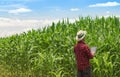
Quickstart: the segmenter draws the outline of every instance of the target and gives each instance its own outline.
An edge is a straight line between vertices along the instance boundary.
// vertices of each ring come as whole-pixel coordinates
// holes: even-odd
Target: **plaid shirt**
[[[94,58],[93,57],[93,56],[90,51],[89,47],[83,42],[85,41],[79,41],[74,47],[74,52],[76,57],[77,65],[78,70],[83,70],[90,66],[89,58],[90,59]]]

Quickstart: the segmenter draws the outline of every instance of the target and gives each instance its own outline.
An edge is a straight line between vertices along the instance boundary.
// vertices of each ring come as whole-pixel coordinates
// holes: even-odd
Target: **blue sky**
[[[58,18],[71,17],[69,18],[73,17],[84,16],[91,15],[89,16],[104,15],[112,14],[115,15],[119,15],[120,13],[119,8],[120,10],[120,1],[118,0],[0,0],[0,16],[5,17],[10,17],[27,18],[33,18],[37,19],[44,18]],[[95,6],[92,6],[93,5]]]
[[[59,20],[64,19],[62,18],[67,18],[71,19],[72,22],[74,18],[79,18],[79,16],[84,16],[82,17],[88,16],[88,15],[92,17],[99,16],[111,16],[109,15],[119,16],[120,18],[120,0],[0,0],[0,34],[1,32],[0,37],[3,36],[12,35],[10,34],[18,33],[32,29],[32,28],[36,29],[47,25],[53,23],[51,22],[56,22]]]

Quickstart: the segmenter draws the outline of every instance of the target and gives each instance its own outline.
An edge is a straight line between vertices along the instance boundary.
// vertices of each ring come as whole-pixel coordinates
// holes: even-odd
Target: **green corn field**
[[[19,34],[13,35],[8,37],[0,38],[0,77],[76,77],[77,73],[75,57],[73,50],[74,45],[78,42],[75,39],[76,33],[80,30],[86,30],[87,32],[86,38],[85,42],[91,47],[93,46],[97,46],[97,51],[94,58],[90,60],[92,68],[92,71],[93,77],[120,77],[120,18],[114,16],[105,18],[106,17],[98,17],[94,18],[87,16],[89,17],[81,17],[73,23],[69,22],[69,19],[61,21],[54,23],[53,21],[52,25],[45,27],[41,29],[35,30],[34,29],[27,32],[24,32],[18,35]]]

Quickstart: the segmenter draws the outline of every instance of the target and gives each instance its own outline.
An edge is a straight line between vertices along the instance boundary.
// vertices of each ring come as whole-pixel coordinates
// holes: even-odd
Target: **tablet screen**
[[[97,47],[91,47],[91,52],[96,52]]]

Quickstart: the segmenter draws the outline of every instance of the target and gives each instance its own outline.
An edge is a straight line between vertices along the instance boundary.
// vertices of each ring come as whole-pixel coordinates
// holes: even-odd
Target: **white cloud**
[[[3,37],[12,35],[17,33],[18,34],[22,32],[25,32],[29,30],[34,29],[43,28],[44,27],[52,24],[52,22],[56,22],[55,23],[59,21],[60,20],[61,21],[64,19],[38,19],[40,20],[34,19],[27,19],[21,20],[23,19],[18,19],[8,18],[0,17],[0,37]],[[69,19],[69,20],[71,23],[75,21],[75,19]]]
[[[77,8],[71,8],[70,11],[79,11],[81,9]]]
[[[48,20],[50,19],[43,19],[39,20],[31,19],[23,19],[25,20],[20,19],[16,19],[8,18],[0,17],[0,37],[3,37],[12,35],[17,33],[18,34],[22,32],[25,32],[29,30],[34,29],[40,28],[50,25],[53,21],[56,22],[58,21],[58,19],[52,20],[54,19]]]
[[[108,2],[106,3],[99,3],[91,5],[88,6],[91,7],[106,7],[115,6],[119,6],[120,4],[120,3],[116,2]]]
[[[33,26],[38,25],[42,26],[50,24],[52,21],[56,21],[57,20],[52,20],[46,19],[42,20],[44,19],[39,20],[31,19],[23,19],[25,20],[20,19],[16,19],[8,18],[0,17],[0,27],[13,27],[18,26],[16,27],[20,26],[21,28],[21,26],[25,27],[29,27]]]
[[[0,12],[5,12],[13,14],[17,14],[22,13],[31,12],[32,10],[25,7],[27,6],[20,4],[6,4],[4,5],[0,5]]]
[[[18,8],[20,9],[10,10],[9,9],[8,13],[19,14],[17,13],[22,13],[31,12],[32,10],[25,8]]]

